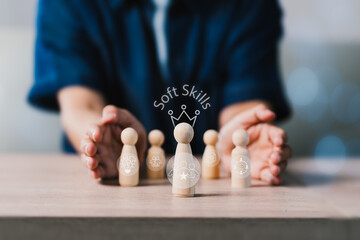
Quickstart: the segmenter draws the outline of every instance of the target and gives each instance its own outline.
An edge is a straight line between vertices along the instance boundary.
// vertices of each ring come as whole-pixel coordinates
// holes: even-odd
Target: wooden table
[[[229,178],[225,175],[219,180],[200,180],[196,188],[196,198],[176,198],[171,195],[171,185],[166,181],[154,181],[142,180],[140,186],[132,188],[120,188],[116,181],[93,181],[76,156],[62,155],[14,155],[0,155],[0,239],[77,239],[81,238],[92,239],[118,239],[122,237],[129,239],[138,239],[142,237],[148,239],[182,239],[186,238],[213,239],[250,239],[360,239],[360,159],[348,159],[335,175],[323,173],[313,159],[292,159],[283,186],[271,187],[259,181],[253,181],[253,188],[238,190],[231,189]],[[337,161],[324,159],[322,163],[330,164]]]

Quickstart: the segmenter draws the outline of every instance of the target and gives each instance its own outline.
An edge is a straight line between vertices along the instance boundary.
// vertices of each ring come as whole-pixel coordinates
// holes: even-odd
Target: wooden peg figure
[[[193,163],[193,159],[192,150],[190,144],[193,138],[194,134],[193,128],[187,123],[180,123],[175,127],[174,132],[174,136],[176,141],[178,142],[174,158],[173,173],[173,182],[172,191],[173,195],[183,197],[190,197],[194,196],[195,192],[195,185],[191,178],[190,179],[189,165]]]
[[[165,155],[164,150],[160,147],[163,143],[165,138],[163,133],[159,130],[153,130],[149,133],[148,138],[149,142],[151,146],[148,151],[148,153],[146,161],[147,171],[147,175],[149,179],[163,179],[165,174],[164,170],[165,168]]]
[[[137,186],[139,182],[139,161],[135,145],[138,139],[138,135],[136,131],[132,128],[127,128],[122,131],[121,136],[121,140],[123,144],[122,152],[121,152],[119,164],[119,182],[120,186],[127,186],[125,187]]]
[[[249,142],[249,137],[246,131],[242,129],[239,129],[234,132],[232,136],[232,140],[235,146],[236,147],[232,150],[231,161],[231,179],[232,187],[237,188],[246,188],[251,186],[251,168],[250,156],[249,152],[246,147]]]
[[[214,130],[207,130],[204,134],[203,138],[204,142],[206,145],[203,155],[202,160],[202,177],[205,179],[215,179],[219,178],[220,174],[220,162],[218,154],[216,150],[216,144],[218,141],[218,132]]]

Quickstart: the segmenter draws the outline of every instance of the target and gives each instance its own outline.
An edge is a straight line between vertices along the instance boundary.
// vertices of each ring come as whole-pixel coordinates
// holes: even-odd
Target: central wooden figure
[[[173,195],[183,197],[190,197],[194,196],[195,192],[195,185],[193,173],[194,166],[195,166],[191,148],[190,143],[193,139],[194,133],[193,129],[190,124],[186,123],[180,123],[175,127],[174,132],[174,137],[178,144],[176,150],[174,158],[173,173],[173,182],[172,191]]]

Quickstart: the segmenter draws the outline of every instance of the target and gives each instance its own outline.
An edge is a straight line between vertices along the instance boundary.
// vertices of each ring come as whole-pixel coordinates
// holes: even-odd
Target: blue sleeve
[[[226,79],[224,87],[222,107],[224,107],[233,103],[251,100],[264,100],[270,103],[273,107],[278,119],[289,116],[290,110],[286,100],[284,94],[278,68],[278,43],[282,33],[281,20],[281,11],[276,0],[249,0],[247,1],[237,1],[241,3],[234,11],[230,29],[225,48],[225,56],[227,60]]]
[[[57,110],[59,108],[56,97],[57,92],[62,88],[73,85],[88,87],[99,92],[103,92],[103,88],[101,80],[104,75],[98,51],[85,29],[79,14],[77,12],[72,0],[58,0],[54,1],[40,0],[38,6],[37,29],[35,48],[35,81],[29,93],[28,98],[29,102],[34,105],[43,108],[51,110]]]

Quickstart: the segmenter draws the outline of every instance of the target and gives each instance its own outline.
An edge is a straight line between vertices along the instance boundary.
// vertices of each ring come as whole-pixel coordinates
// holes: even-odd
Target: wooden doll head
[[[174,130],[174,136],[177,142],[186,144],[190,143],[193,138],[194,134],[194,132],[192,126],[189,124],[184,122],[177,125]]]
[[[245,130],[241,129],[239,129],[234,132],[233,131],[232,140],[235,146],[240,146],[245,147],[249,142],[249,138],[248,134]]]
[[[158,146],[160,147],[163,143],[165,138],[163,133],[159,130],[153,130],[149,133],[148,138],[148,140],[151,145],[154,146]]]
[[[121,141],[126,145],[134,145],[136,144],[138,139],[138,135],[136,131],[132,128],[127,128],[123,130],[121,134]]]
[[[214,130],[210,129],[212,130],[208,130],[204,133],[203,138],[205,144],[208,145],[216,145],[216,144],[218,140],[218,132]]]

